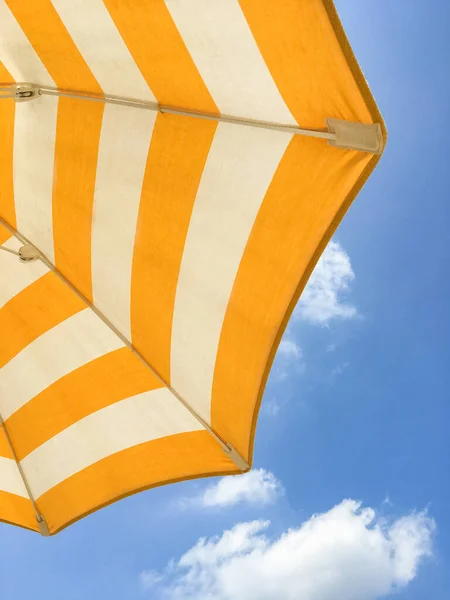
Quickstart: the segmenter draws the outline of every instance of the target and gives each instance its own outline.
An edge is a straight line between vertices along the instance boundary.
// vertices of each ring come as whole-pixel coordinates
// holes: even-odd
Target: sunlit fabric
[[[380,157],[372,153],[335,147],[324,140],[289,133],[74,98],[43,96],[29,102],[0,101],[0,243],[18,252],[21,245],[16,232],[31,242],[54,265],[56,272],[40,261],[26,263],[10,252],[0,251],[0,415],[5,427],[0,432],[0,520],[39,531],[25,480],[51,534],[99,508],[135,492],[169,482],[241,471],[202,422],[251,465],[258,409],[274,355],[290,315],[324,247]],[[347,42],[331,1],[325,0],[0,0],[0,83],[33,82],[43,86],[135,98],[187,110],[326,131],[326,118],[381,125],[385,137],[382,119]]]

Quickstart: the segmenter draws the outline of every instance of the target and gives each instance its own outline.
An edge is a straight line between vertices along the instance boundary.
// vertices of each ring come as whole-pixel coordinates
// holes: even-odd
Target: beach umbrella
[[[143,489],[192,478],[242,473],[251,468],[257,416],[271,365],[288,319],[322,251],[380,157],[387,136],[382,118],[351,50],[331,0],[0,0],[0,520],[50,535],[103,506]]]

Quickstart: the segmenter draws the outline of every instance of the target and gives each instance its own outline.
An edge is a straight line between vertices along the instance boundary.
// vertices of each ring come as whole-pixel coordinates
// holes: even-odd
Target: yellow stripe
[[[4,365],[34,340],[53,327],[86,307],[86,306],[55,274],[50,272],[43,276],[14,297],[0,310],[0,330],[2,337],[2,342],[0,346],[0,368]]]
[[[101,357],[73,371],[44,390],[11,416],[6,422],[18,459],[21,460],[36,448],[69,426],[92,413],[126,398],[161,387],[160,383],[151,373],[133,354],[129,348],[122,348]]]
[[[206,431],[197,431],[170,436],[138,445],[110,456],[74,475],[41,496],[37,502],[37,507],[45,516],[51,532],[55,533],[80,518],[111,503],[142,490],[177,481],[199,477],[225,474],[238,472],[235,466]]]
[[[6,68],[0,60],[0,83],[3,84],[7,84],[14,83],[14,79]]]
[[[4,431],[0,428],[0,457],[2,457],[12,459],[14,458],[12,453]]]
[[[121,0],[103,0],[134,59],[159,103],[190,109],[214,113],[219,112],[194,62],[191,57],[181,36],[177,29],[164,0],[141,1],[132,3]]]
[[[372,157],[366,154],[329,147],[321,141],[294,136],[284,156],[269,188],[251,234],[234,284],[222,330],[215,369],[212,400],[212,426],[247,459],[251,457],[257,410],[271,362],[273,349],[279,341],[279,333],[283,328],[307,279],[323,247],[323,241],[327,239],[348,206],[346,199]]]
[[[4,227],[0,224],[0,245],[5,243],[5,242],[11,238],[11,233]]]
[[[34,511],[30,500],[4,491],[0,491],[0,521],[11,524],[18,525],[22,527],[36,531],[38,531],[38,528]]]
[[[350,67],[348,57],[344,54],[323,0],[300,1],[296,0],[264,0],[263,7],[260,0],[238,0],[263,57],[281,94],[290,110],[300,125],[313,128],[325,128],[325,117],[332,117],[364,122],[373,122],[372,118]]]
[[[91,237],[93,205],[98,152],[104,105],[66,98],[59,98],[55,154],[55,171],[53,193],[53,232],[55,244],[55,265],[87,299],[92,300],[91,249]]]
[[[189,223],[198,187],[216,128],[216,123],[169,115],[158,115],[153,133],[143,185],[135,242],[132,277],[131,308],[132,340],[134,345],[168,382],[170,378],[170,352],[173,312],[178,276]]]
[[[32,2],[25,2],[21,0],[5,0],[17,21],[52,78],[58,87],[83,90],[102,94],[101,88],[83,58],[50,0],[32,0]]]
[[[16,220],[14,200],[13,173],[14,120],[15,118],[15,103],[12,99],[8,101],[4,99],[0,101],[0,216],[10,225],[15,228],[16,226]],[[13,83],[13,79],[2,63],[0,61],[0,83]],[[0,244],[4,243],[12,235],[4,228],[0,226]]]
[[[4,244],[7,240],[11,238],[11,234],[10,233],[6,228],[1,225],[0,226],[0,245]]]

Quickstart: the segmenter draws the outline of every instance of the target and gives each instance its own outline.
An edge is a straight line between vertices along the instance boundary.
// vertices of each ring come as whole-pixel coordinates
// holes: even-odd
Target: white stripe
[[[20,82],[35,82],[45,86],[53,87],[55,84],[33,47],[24,33],[4,0],[0,0],[0,60],[5,66],[15,81]]]
[[[0,289],[0,309],[17,294],[48,272],[47,268],[40,260],[32,262],[26,263],[22,261],[16,256],[10,253],[0,250],[0,276],[1,280]],[[2,245],[8,248],[18,251],[23,244],[16,238],[12,237]]]
[[[72,371],[105,354],[124,346],[118,337],[89,309],[85,309],[52,328],[32,342],[2,368],[0,372],[0,413],[5,420],[43,390]]]
[[[26,489],[15,461],[4,457],[0,457],[0,491],[11,493],[28,499],[28,495]]]
[[[192,416],[165,387],[125,399],[89,415],[58,434],[30,453],[21,463],[33,494],[37,498],[53,487],[76,473],[105,458],[128,448],[156,439],[186,432],[201,430],[202,428]]]
[[[106,104],[100,140],[94,201],[92,236],[92,279],[94,303],[129,341],[131,339],[130,304],[131,277],[134,243],[142,185],[153,128],[157,113],[133,108]]]
[[[298,125],[285,103],[265,63],[237,0],[164,0],[202,77],[221,113],[231,115],[292,125]]]
[[[133,59],[102,0],[52,0],[53,4],[90,69],[105,93],[156,101],[154,96]]]
[[[210,421],[210,402],[216,355],[222,326],[236,274],[252,227],[270,182],[292,136],[288,134],[221,123],[218,127],[201,180],[189,227],[178,281],[173,322],[171,356],[171,384],[195,409],[205,420]]]
[[[50,261],[54,263],[53,224],[52,217],[52,200],[55,144],[58,99],[53,97],[41,97],[30,102],[16,104],[15,121],[13,162],[15,202],[17,230],[42,251]]]

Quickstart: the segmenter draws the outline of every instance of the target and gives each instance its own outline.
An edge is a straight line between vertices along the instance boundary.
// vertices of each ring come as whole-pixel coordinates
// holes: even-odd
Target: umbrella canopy
[[[49,535],[101,507],[142,489],[190,478],[238,473],[250,469],[258,409],[274,355],[290,315],[320,255],[349,206],[378,161],[386,136],[382,119],[350,49],[332,3],[327,0],[28,0],[0,0],[0,384],[0,519]]]

